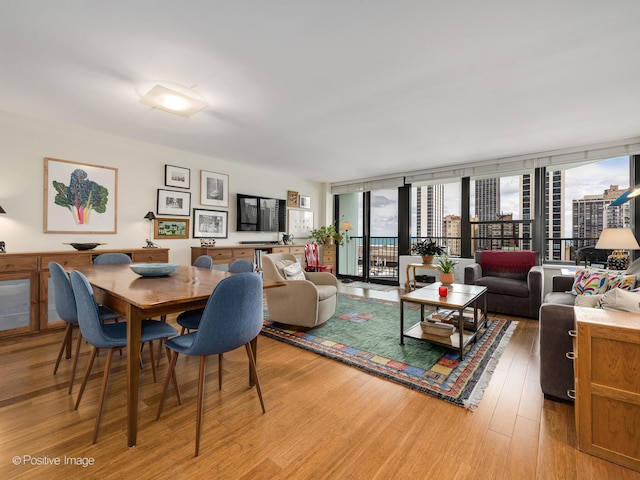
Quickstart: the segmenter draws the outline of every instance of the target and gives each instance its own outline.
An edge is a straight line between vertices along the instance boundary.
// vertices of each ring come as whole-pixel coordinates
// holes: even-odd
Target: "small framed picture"
[[[222,207],[229,207],[229,175],[205,171],[201,170],[201,198],[200,203],[203,205],[208,205]]]
[[[171,216],[175,215],[180,216],[189,216],[190,212],[191,194],[188,192],[173,191],[171,190],[157,189],[157,211],[158,215],[167,215]]]
[[[310,203],[310,196],[300,195],[299,198],[299,207],[302,208],[308,209],[311,208]]]
[[[288,191],[287,194],[287,207],[297,208],[299,199],[298,196],[298,192],[292,191]]]
[[[193,208],[193,238],[227,238],[228,234],[228,211],[222,211],[199,209]]]
[[[169,165],[165,165],[165,186],[188,189],[190,188],[190,169],[186,168]]]
[[[189,238],[190,218],[183,219],[181,218],[156,218],[154,221],[154,239],[185,239]]]

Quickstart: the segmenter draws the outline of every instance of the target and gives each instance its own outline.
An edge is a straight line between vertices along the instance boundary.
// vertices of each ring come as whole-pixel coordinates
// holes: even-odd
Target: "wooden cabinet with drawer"
[[[635,470],[640,471],[640,315],[626,312],[580,307],[574,307],[577,330],[577,348],[574,352],[576,376],[576,426],[578,437],[578,448],[582,451]]]

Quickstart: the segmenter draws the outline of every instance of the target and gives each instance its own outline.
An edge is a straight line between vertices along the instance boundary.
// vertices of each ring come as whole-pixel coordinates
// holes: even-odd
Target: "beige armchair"
[[[276,322],[299,327],[310,328],[321,326],[335,313],[337,303],[338,281],[334,275],[324,272],[301,272],[306,279],[292,280],[286,278],[284,268],[297,263],[296,257],[288,253],[264,254],[262,261],[264,279],[285,282],[287,286],[265,289],[269,314],[270,319]]]

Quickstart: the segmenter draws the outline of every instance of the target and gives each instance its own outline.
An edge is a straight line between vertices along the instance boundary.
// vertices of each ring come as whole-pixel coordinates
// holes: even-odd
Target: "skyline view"
[[[578,166],[574,166],[565,169],[565,203],[564,207],[565,225],[564,237],[570,238],[572,234],[572,200],[583,199],[585,195],[596,195],[601,194],[612,185],[618,185],[621,191],[629,188],[629,172],[628,157],[624,156]],[[371,228],[371,235],[375,237],[397,237],[397,189],[372,191]],[[519,192],[519,176],[500,177],[500,200],[502,213],[513,213],[513,219],[520,219]],[[460,182],[444,184],[444,216],[451,215],[460,215]],[[411,206],[411,235],[416,236],[417,210],[413,196]],[[359,224],[351,235],[356,236],[362,235],[360,218],[353,225]],[[471,198],[471,212],[474,212],[474,197],[472,193]],[[361,210],[358,215],[361,219]]]

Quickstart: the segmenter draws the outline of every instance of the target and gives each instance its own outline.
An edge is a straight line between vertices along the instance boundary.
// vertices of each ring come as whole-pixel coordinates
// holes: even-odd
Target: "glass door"
[[[338,275],[351,279],[381,283],[398,284],[398,189],[387,189],[368,192],[358,192],[339,195],[337,201],[337,226],[345,238],[344,244],[338,247]]]

